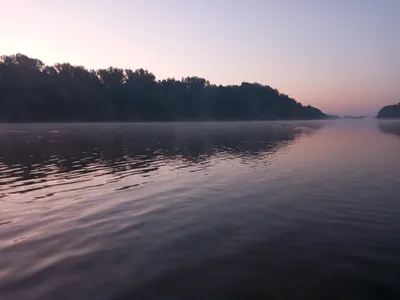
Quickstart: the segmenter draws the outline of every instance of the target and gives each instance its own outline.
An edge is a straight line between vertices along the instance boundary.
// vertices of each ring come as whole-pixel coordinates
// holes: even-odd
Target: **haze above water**
[[[2,300],[19,299],[383,299],[399,299],[400,257],[400,122],[368,120],[325,122],[265,122],[114,124],[0,124],[0,295]]]

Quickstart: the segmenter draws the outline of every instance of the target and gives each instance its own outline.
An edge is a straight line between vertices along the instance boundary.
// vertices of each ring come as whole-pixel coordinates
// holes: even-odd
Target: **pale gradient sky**
[[[328,113],[344,114],[348,113],[374,115],[382,105],[400,102],[400,0],[206,0],[200,1],[176,0],[0,0],[0,54],[11,54],[20,52],[42,60],[46,63],[69,62],[92,68],[113,66],[134,69],[142,67],[152,72],[160,79],[168,77],[201,76],[216,84],[239,84],[244,81],[267,84],[295,98],[304,104],[311,104]]]

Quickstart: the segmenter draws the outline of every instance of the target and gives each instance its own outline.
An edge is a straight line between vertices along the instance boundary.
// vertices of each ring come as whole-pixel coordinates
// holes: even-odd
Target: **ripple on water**
[[[400,276],[400,204],[398,200],[400,177],[398,154],[400,150],[399,123],[376,123],[365,121],[366,123],[272,122],[138,124],[36,124],[18,125],[18,130],[13,130],[12,125],[0,125],[0,278],[0,299],[296,299],[300,297],[307,299],[398,299],[400,294],[398,283]]]

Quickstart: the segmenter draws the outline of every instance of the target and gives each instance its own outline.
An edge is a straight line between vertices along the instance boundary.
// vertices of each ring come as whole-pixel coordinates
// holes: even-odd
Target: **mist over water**
[[[10,299],[398,299],[400,295],[398,283],[400,276],[400,121],[349,120],[345,121],[180,123],[34,124],[1,124],[0,132],[0,299]]]

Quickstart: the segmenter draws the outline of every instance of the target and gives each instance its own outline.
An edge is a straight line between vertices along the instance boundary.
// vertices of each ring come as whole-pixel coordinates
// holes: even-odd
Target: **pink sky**
[[[400,1],[394,0],[379,1],[365,0],[343,1],[292,0],[280,1],[235,1],[213,0],[197,3],[186,1],[138,0],[134,1],[124,0],[107,1],[83,0],[58,1],[44,0],[0,0],[3,14],[0,20],[0,32],[2,39],[0,54],[11,54],[19,52],[41,59],[48,64],[66,61],[92,68],[113,66],[133,69],[143,67],[154,73],[160,79],[168,77],[201,76],[216,84],[239,84],[244,81],[255,82],[269,85],[295,98],[304,104],[311,104],[328,113],[374,115],[382,105],[400,102]]]

